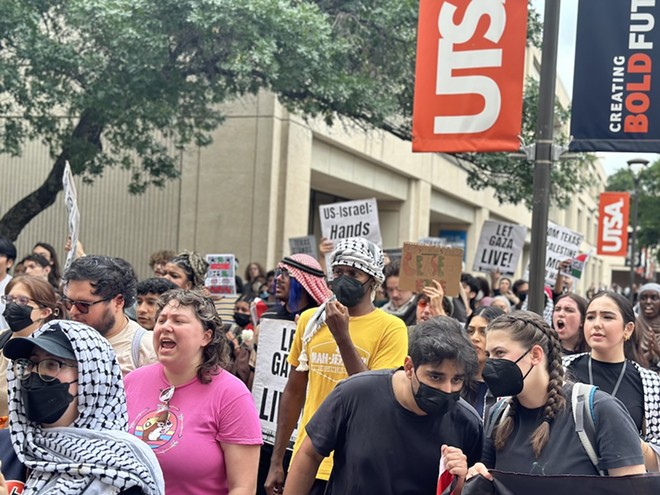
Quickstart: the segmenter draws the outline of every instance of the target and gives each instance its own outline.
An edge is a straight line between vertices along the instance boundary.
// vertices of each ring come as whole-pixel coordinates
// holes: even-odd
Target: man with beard
[[[290,438],[302,410],[303,414],[294,448],[293,458],[306,437],[304,428],[321,403],[341,380],[366,370],[394,368],[402,365],[407,351],[407,330],[402,320],[375,307],[373,301],[374,292],[384,282],[382,249],[362,237],[339,241],[330,258],[333,279],[330,285],[335,296],[315,309],[308,310],[300,316],[288,360],[291,369],[280,402],[275,439],[269,474],[265,485],[268,495],[281,493],[284,480],[283,457]],[[325,459],[315,474],[311,495],[323,494],[332,468],[331,460]]]
[[[656,372],[660,370],[660,284],[654,283],[649,283],[642,286],[639,292],[639,313],[636,320],[637,325],[642,337],[641,345],[644,355],[648,361],[650,369]]]
[[[124,310],[135,303],[137,288],[137,279],[131,264],[120,258],[94,255],[77,258],[63,276],[63,296],[62,301],[69,313],[70,319],[89,325],[107,339],[116,353],[119,364],[124,375],[137,368],[156,361],[151,334],[124,314]]]
[[[483,437],[480,417],[470,405],[459,397],[462,387],[478,368],[476,352],[458,322],[446,316],[440,316],[417,327],[410,338],[410,348],[402,368],[361,373],[339,383],[319,408],[306,427],[307,436],[293,462],[285,487],[284,495],[308,495],[317,469],[323,459],[334,452],[334,468],[328,483],[327,493],[369,495],[434,494],[438,483],[438,467],[442,456],[446,470],[458,478],[456,488],[460,492],[469,464],[480,457]]]

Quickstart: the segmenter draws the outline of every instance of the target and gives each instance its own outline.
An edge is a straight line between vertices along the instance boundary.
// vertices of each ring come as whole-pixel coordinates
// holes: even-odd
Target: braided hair
[[[566,399],[563,389],[564,370],[562,364],[562,356],[561,343],[555,330],[550,327],[542,318],[534,313],[523,311],[516,311],[499,317],[489,324],[488,331],[507,331],[513,341],[520,343],[525,348],[530,348],[537,344],[542,348],[546,356],[546,363],[549,379],[547,390],[547,396],[543,411],[543,421],[532,433],[530,440],[535,456],[537,460],[549,439],[550,425],[557,415],[566,408]],[[514,428],[514,419],[519,402],[516,397],[511,399],[509,413],[501,422],[495,430],[495,446],[497,450],[502,450]]]
[[[202,256],[196,252],[190,251],[183,251],[174,257],[170,262],[182,269],[185,273],[191,285],[191,289],[196,290],[200,290],[204,288],[204,283],[209,265],[207,261]]]

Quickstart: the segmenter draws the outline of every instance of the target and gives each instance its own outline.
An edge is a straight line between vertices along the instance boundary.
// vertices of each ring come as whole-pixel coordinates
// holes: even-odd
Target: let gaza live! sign
[[[523,81],[527,18],[527,0],[420,0],[415,87],[413,114],[413,151],[430,152],[513,151],[520,148],[519,136],[521,131]]]

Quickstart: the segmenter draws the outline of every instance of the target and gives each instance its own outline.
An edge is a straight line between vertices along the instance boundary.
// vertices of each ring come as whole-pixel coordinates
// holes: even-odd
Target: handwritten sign
[[[458,297],[463,254],[463,249],[411,243],[406,242],[403,246],[399,283],[400,290],[411,290],[415,292],[421,292],[425,286],[432,285],[432,280],[437,280],[443,287],[447,296]]]
[[[66,272],[70,265],[76,259],[77,246],[79,229],[80,215],[77,203],[77,194],[71,169],[68,161],[66,161],[63,177],[63,184],[65,203],[68,214],[68,231],[71,242],[71,248],[68,253],[62,273]]]
[[[480,272],[499,272],[506,275],[514,275],[524,246],[527,230],[526,226],[518,225],[490,220],[486,220],[483,224],[473,264],[473,270]]]
[[[205,281],[205,285],[211,294],[236,294],[235,267],[235,256],[232,254],[208,254],[205,259],[209,264]]]
[[[327,238],[334,241],[347,238],[360,237],[365,238],[382,247],[382,239],[379,225],[377,204],[375,198],[367,199],[324,205],[319,206],[322,235]]]
[[[310,236],[296,237],[289,238],[290,254],[307,254],[317,259],[316,248],[316,238],[312,235],[308,235]]]
[[[252,393],[261,423],[263,438],[266,443],[273,445],[277,426],[277,418],[281,399],[290,369],[287,359],[293,342],[296,328],[295,322],[275,319],[263,319],[260,324],[259,333],[258,349]],[[297,427],[290,440],[291,449],[297,436]]]

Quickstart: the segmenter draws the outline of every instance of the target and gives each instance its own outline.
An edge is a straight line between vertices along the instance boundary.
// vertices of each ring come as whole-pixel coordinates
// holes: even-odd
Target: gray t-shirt
[[[591,462],[576,433],[570,400],[572,385],[563,387],[568,402],[566,409],[557,416],[551,425],[549,441],[542,451],[540,457],[536,460],[529,440],[533,432],[543,419],[543,408],[528,409],[517,404],[514,429],[502,450],[496,452],[492,438],[487,438],[484,445],[482,461],[487,467],[499,470],[526,474],[545,475],[571,474],[578,475],[599,475],[598,471]],[[597,449],[600,469],[605,470],[633,465],[644,464],[638,432],[626,409],[620,401],[597,389],[594,397],[593,404]]]

